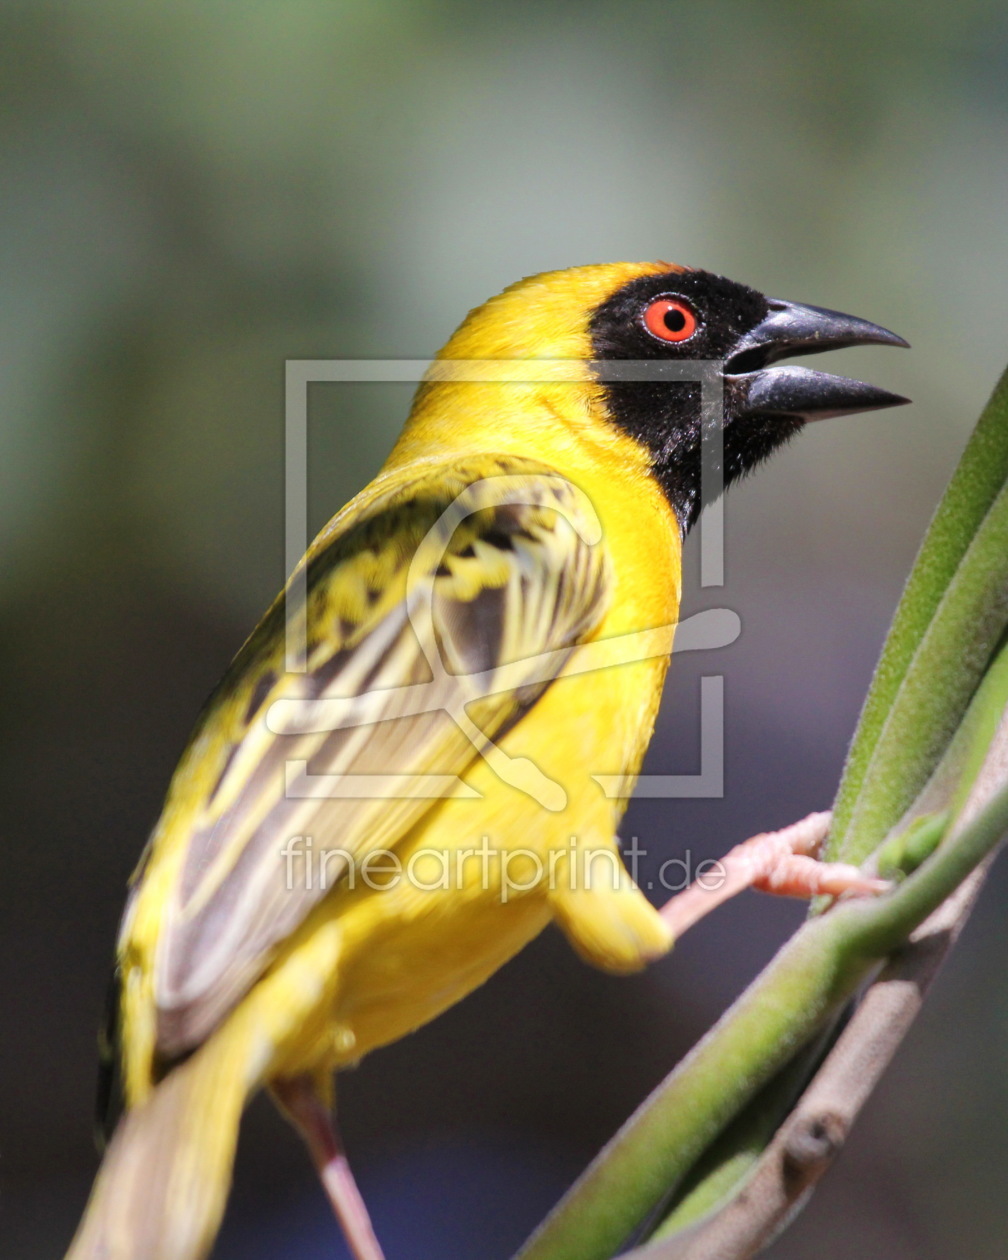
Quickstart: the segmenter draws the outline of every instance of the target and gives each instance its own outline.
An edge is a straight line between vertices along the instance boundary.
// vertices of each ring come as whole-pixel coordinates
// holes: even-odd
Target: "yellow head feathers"
[[[676,274],[687,269],[661,261],[645,263],[616,263],[591,265],[537,274],[515,283],[470,312],[437,357],[441,359],[506,359],[510,358],[587,359],[592,357],[586,316],[628,282],[643,276],[663,273]]]

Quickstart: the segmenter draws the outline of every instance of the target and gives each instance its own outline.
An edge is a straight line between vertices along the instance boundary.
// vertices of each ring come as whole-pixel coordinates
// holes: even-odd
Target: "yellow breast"
[[[562,787],[567,805],[556,811],[498,778],[487,758],[479,758],[464,777],[479,799],[443,801],[396,845],[394,856],[369,884],[361,878],[336,890],[314,913],[297,938],[336,920],[341,928],[339,976],[326,1033],[315,1045],[298,1045],[296,1067],[302,1071],[317,1054],[336,1068],[420,1026],[474,989],[537,934],[551,918],[551,892],[571,875],[571,855],[597,852],[611,868],[600,875],[618,881],[615,833],[652,732],[669,657],[663,654],[581,673],[576,652],[567,670],[498,745],[507,758],[528,757],[548,779]],[[615,578],[613,600],[594,642],[625,642],[624,636],[675,625],[680,595],[680,533],[673,514],[629,440],[587,428],[583,441],[571,427],[544,421],[535,456],[580,487],[598,511]],[[467,387],[467,441],[503,454],[527,454],[529,417],[557,408],[559,387],[543,388],[536,400],[499,386]],[[383,473],[385,482],[415,475],[411,444],[403,440]],[[624,775],[626,796],[609,800],[593,775]]]

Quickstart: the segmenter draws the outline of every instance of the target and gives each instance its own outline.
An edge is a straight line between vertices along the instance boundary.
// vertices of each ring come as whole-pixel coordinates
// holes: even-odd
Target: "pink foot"
[[[864,875],[858,868],[847,864],[820,862],[817,856],[828,835],[831,818],[829,811],[813,814],[777,832],[758,834],[732,849],[715,868],[682,893],[670,899],[660,911],[676,938],[716,907],[748,887],[780,895],[808,898],[818,895],[875,895],[891,888],[890,882]]]

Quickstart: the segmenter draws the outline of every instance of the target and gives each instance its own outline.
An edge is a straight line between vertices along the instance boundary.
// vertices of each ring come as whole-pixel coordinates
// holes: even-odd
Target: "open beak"
[[[739,409],[745,415],[783,415],[810,421],[904,404],[909,399],[866,383],[794,365],[771,367],[778,359],[865,344],[909,346],[903,338],[870,322],[834,311],[770,298],[768,315],[754,328],[740,338],[725,365],[725,376],[744,385],[744,400]]]

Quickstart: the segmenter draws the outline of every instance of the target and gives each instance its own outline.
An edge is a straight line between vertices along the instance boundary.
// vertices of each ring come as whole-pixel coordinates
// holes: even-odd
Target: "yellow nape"
[[[403,431],[384,467],[385,474],[431,458],[451,458],[463,449],[471,453],[525,455],[534,450],[536,457],[572,478],[596,501],[594,481],[615,479],[633,486],[634,495],[649,475],[651,457],[644,447],[609,423],[601,388],[586,366],[593,357],[590,322],[592,313],[626,284],[639,277],[688,270],[664,261],[592,265],[529,276],[472,310],[436,357],[439,363],[486,361],[486,375],[435,378],[421,385]],[[493,361],[566,361],[572,366],[558,377],[548,373],[499,373]]]

